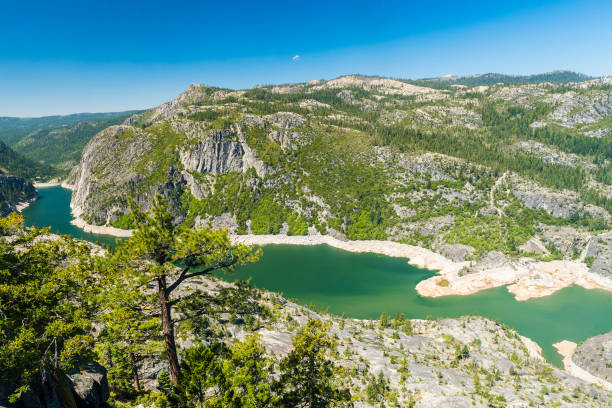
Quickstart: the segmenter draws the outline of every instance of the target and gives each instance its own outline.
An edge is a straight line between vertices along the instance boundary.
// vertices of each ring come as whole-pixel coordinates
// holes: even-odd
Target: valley
[[[565,360],[553,347],[564,341],[580,343],[612,330],[609,317],[612,311],[611,142],[608,123],[612,108],[610,78],[583,79],[579,82],[473,83],[477,79],[449,81],[410,81],[353,75],[326,81],[232,90],[193,85],[173,101],[150,110],[127,116],[94,134],[84,146],[79,162],[61,177],[62,185],[39,187],[39,199],[23,210],[27,226],[51,226],[53,232],[112,246],[126,242],[136,224],[129,202],[148,210],[157,194],[167,203],[174,222],[193,229],[226,228],[233,243],[262,246],[264,255],[259,262],[238,268],[234,274],[196,282],[196,288],[225,287],[235,280],[248,280],[267,300],[262,302],[285,318],[258,316],[264,326],[256,329],[266,350],[273,354],[289,351],[295,316],[313,316],[330,323],[345,355],[342,365],[359,373],[358,353],[370,376],[380,372],[391,389],[382,400],[425,405],[440,403],[504,406],[503,400],[516,405],[529,402],[581,399],[588,406],[597,406],[598,398],[606,398],[605,371],[587,363],[594,350],[581,348]],[[246,339],[253,328],[212,316],[206,324],[216,327],[225,343]],[[479,363],[470,367],[452,359],[444,348],[442,362],[433,362],[440,338],[456,349],[464,342]],[[481,360],[473,337],[484,338],[487,331],[494,334],[494,345],[503,331],[511,341]],[[164,363],[155,357],[142,363],[143,381],[151,391]],[[359,406],[372,406],[374,399],[365,397],[357,376],[343,374]],[[522,370],[524,395],[505,392],[517,370]],[[488,379],[489,392],[481,390],[477,364],[499,373]],[[397,365],[404,346],[414,346],[420,343],[414,362]],[[188,339],[199,336],[193,327],[178,325]],[[590,383],[605,384],[601,395],[597,388],[582,389]],[[398,334],[407,320],[415,331]],[[435,365],[437,380],[430,382],[428,370]],[[558,390],[541,385],[548,382],[560,384]],[[586,383],[559,370],[564,367]],[[406,369],[417,377],[407,381]],[[511,361],[510,378],[501,372],[507,369]]]

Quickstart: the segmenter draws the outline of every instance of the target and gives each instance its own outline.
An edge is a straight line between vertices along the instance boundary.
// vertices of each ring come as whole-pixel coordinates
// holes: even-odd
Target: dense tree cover
[[[97,277],[91,274],[95,261],[91,256],[90,246],[67,237],[50,238],[46,235],[50,230],[25,229],[23,216],[13,213],[8,218],[0,218],[0,378],[13,389],[12,400],[16,399],[36,386],[40,377],[72,369],[80,364],[91,360],[94,340],[91,331],[91,318],[95,304],[95,289],[97,285]]]
[[[476,75],[460,77],[444,78],[425,79],[417,81],[409,81],[424,86],[434,86],[439,83],[452,84],[457,84],[470,86],[487,85],[494,85],[499,83],[510,84],[520,84],[546,82],[558,83],[577,82],[585,81],[593,78],[585,74],[569,71],[553,71],[553,72],[529,75],[509,75],[497,73],[488,73],[480,75]]]
[[[556,164],[547,163],[537,156],[520,152],[509,152],[506,145],[462,129],[457,129],[451,132],[443,130],[427,133],[409,128],[397,127],[378,130],[378,143],[382,145],[394,145],[407,152],[432,151],[464,159],[470,162],[483,164],[491,168],[500,174],[509,170],[535,180],[546,186],[559,189],[568,188],[574,190],[579,190],[584,186],[586,179],[585,171],[581,167],[574,168]]]
[[[32,179],[37,178],[48,179],[66,174],[67,170],[79,160],[81,152],[86,143],[98,132],[111,125],[120,123],[136,111],[96,113],[86,113],[61,116],[51,116],[36,118],[26,118],[0,117],[0,152],[0,166],[10,173]],[[10,149],[18,152],[16,156]]]
[[[333,362],[330,354],[335,348],[333,341],[327,332],[329,328],[319,320],[310,318],[293,339],[293,350],[285,357],[279,360],[268,356],[261,344],[257,335],[252,335],[230,347],[226,347],[218,344],[211,348],[199,345],[187,350],[181,364],[183,369],[179,388],[168,392],[166,397],[175,398],[172,394],[178,392],[184,394],[186,406],[203,407],[294,407],[317,408],[351,406],[349,391],[341,387],[337,379],[338,369]]]
[[[601,138],[591,137],[585,136],[564,128],[552,126],[545,126],[545,127],[534,129],[531,135],[533,139],[549,145],[556,146],[561,150],[569,153],[573,153],[581,155],[593,156],[596,162],[601,162],[605,159],[612,159],[612,134],[605,135]]]
[[[44,165],[29,159],[16,152],[5,144],[6,143],[0,141],[0,169],[2,169],[9,174],[22,177],[29,179],[46,178],[49,174],[53,174],[53,170],[50,166]]]
[[[38,130],[49,129],[74,126],[80,122],[90,122],[110,120],[120,117],[123,117],[134,113],[137,111],[127,111],[123,112],[93,113],[80,113],[60,116],[60,115],[35,118],[0,117],[0,139],[11,146],[18,143],[21,139],[29,134]]]
[[[335,344],[327,332],[329,328],[318,320],[310,319],[293,340],[294,348],[283,360],[269,357],[256,334],[228,347],[218,335],[207,331],[208,319],[224,313],[241,314],[248,326],[255,316],[266,316],[266,310],[259,300],[257,291],[244,284],[231,285],[210,293],[182,287],[193,278],[217,272],[228,272],[238,265],[257,260],[260,252],[244,245],[231,245],[226,231],[205,229],[195,231],[175,224],[159,196],[151,213],[144,213],[134,206],[133,212],[136,228],[134,235],[117,248],[103,251],[70,238],[49,235],[49,229],[24,228],[22,216],[16,214],[0,219],[0,380],[12,387],[12,401],[40,386],[41,374],[57,376],[94,360],[106,366],[113,399],[126,403],[141,401],[163,407],[272,407],[293,406],[316,407],[346,406],[350,404],[350,395],[335,379],[337,369],[331,360]],[[143,359],[167,359],[170,370],[159,376],[158,392],[144,392],[139,371]],[[179,321],[182,332],[194,334],[194,347],[180,350],[176,346],[176,325]],[[181,287],[180,297],[174,294]]]
[[[12,146],[16,151],[35,162],[50,166],[55,171],[47,177],[66,175],[71,168],[79,162],[83,148],[92,138],[95,134],[110,126],[122,123],[129,116],[125,114],[109,119],[97,121],[80,122],[71,126],[43,128],[35,131],[22,138]]]

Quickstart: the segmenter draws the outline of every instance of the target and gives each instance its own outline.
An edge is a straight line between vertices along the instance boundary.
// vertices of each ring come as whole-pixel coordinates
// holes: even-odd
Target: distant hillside
[[[22,118],[0,117],[0,139],[16,151],[31,160],[46,166],[50,172],[46,176],[50,177],[63,174],[78,162],[82,150],[86,143],[97,133],[107,127],[118,124],[137,111],[128,111],[126,112],[96,113],[83,113],[64,116],[53,116],[37,118]]]
[[[452,84],[457,84],[470,86],[485,85],[490,85],[498,83],[511,84],[537,83],[542,82],[562,83],[579,82],[594,79],[587,75],[570,71],[555,71],[553,72],[523,76],[519,75],[508,75],[496,73],[490,73],[479,75],[464,76],[462,77],[453,76],[425,79],[418,81],[423,83],[432,82],[440,82]]]
[[[0,139],[10,146],[17,143],[21,138],[34,131],[45,129],[49,129],[58,128],[64,126],[73,126],[80,122],[87,122],[109,120],[135,113],[136,111],[127,111],[123,112],[93,113],[80,113],[68,115],[59,115],[34,118],[0,117]]]
[[[34,200],[38,197],[37,191],[31,182],[23,178],[4,174],[0,171],[0,216],[5,216],[17,210],[17,204]]]
[[[43,179],[48,177],[48,175],[53,173],[54,169],[49,166],[35,162],[14,151],[4,143],[0,141],[0,169],[8,174],[33,180],[36,179]]]

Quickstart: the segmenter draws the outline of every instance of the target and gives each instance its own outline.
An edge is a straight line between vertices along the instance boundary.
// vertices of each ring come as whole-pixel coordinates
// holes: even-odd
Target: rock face
[[[244,142],[236,141],[236,133],[229,131],[215,131],[208,138],[193,145],[189,146],[180,152],[180,160],[185,170],[202,173],[221,174],[236,171],[244,172],[253,166],[262,176],[265,172],[265,165],[258,163],[254,153]]]
[[[579,345],[572,357],[572,362],[589,373],[612,384],[612,332],[592,337],[588,339]]]
[[[528,253],[532,252],[538,254],[548,254],[549,252],[548,250],[537,236],[536,236],[529,239],[529,240],[519,247],[520,250]]]
[[[17,204],[33,201],[39,197],[34,187],[31,182],[23,178],[0,173],[0,216],[5,216],[12,212],[17,211]]]
[[[0,408],[102,408],[107,407],[106,401],[110,398],[110,395],[106,373],[106,369],[97,363],[91,363],[70,374],[54,373],[43,369],[40,382],[33,385],[31,390],[24,394],[16,404],[9,404],[8,397],[13,387],[8,383],[0,382]]]
[[[464,261],[470,257],[474,253],[474,248],[467,245],[457,244],[447,244],[439,247],[438,252],[450,259],[457,262]]]
[[[80,371],[68,375],[70,380],[77,407],[80,408],[103,408],[110,395],[106,374],[106,369],[97,363],[92,363],[80,369]]]
[[[135,158],[142,157],[150,153],[153,147],[151,142],[142,130],[131,126],[122,125],[109,127],[94,137],[86,146],[83,151],[80,163],[72,171],[68,181],[73,187],[71,206],[74,216],[78,218],[82,218],[90,224],[103,225],[111,222],[116,213],[120,213],[127,208],[126,195],[133,192],[138,185],[141,194],[133,194],[135,200],[146,207],[154,195],[158,186],[152,186],[144,187],[145,175],[140,173],[134,165]]]
[[[590,271],[606,277],[612,278],[612,233],[605,233],[594,237],[589,244],[586,255],[589,259],[590,267]]]
[[[566,218],[571,216],[579,210],[577,207],[577,198],[574,192],[569,192],[562,193],[550,191],[530,184],[517,186],[513,192],[516,197],[523,202],[525,206],[537,210],[542,209],[555,217]]]
[[[144,129],[128,125],[112,126],[95,136],[84,149],[80,164],[73,169],[68,181],[74,190],[71,205],[74,216],[94,225],[109,225],[128,211],[127,196],[132,197],[144,210],[149,209],[154,196],[159,193],[170,201],[172,209],[180,220],[181,214],[180,196],[186,186],[196,198],[203,198],[208,192],[207,186],[200,183],[199,176],[225,174],[233,171],[244,172],[252,168],[260,178],[267,174],[269,167],[257,158],[257,153],[245,142],[248,136],[240,124],[224,130],[206,130],[200,126],[184,123],[167,123]],[[161,142],[168,144],[160,147]]]

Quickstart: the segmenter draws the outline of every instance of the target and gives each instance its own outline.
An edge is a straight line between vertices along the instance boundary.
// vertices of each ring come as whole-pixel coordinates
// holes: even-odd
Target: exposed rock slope
[[[527,406],[538,404],[545,406],[578,406],[599,407],[612,403],[612,395],[546,363],[542,358],[538,345],[508,328],[483,318],[471,316],[437,321],[392,319],[377,321],[344,319],[316,313],[268,292],[260,292],[260,302],[268,311],[251,317],[249,325],[241,317],[212,319],[207,322],[207,333],[219,333],[222,341],[229,343],[243,339],[255,331],[269,354],[275,358],[281,358],[292,349],[291,338],[308,317],[319,318],[330,323],[330,332],[336,340],[337,349],[333,359],[342,368],[337,377],[350,389],[356,407],[372,407],[380,404],[417,407],[450,406],[456,407]],[[145,386],[150,389],[154,387],[160,371],[165,368],[165,362],[153,359],[142,362],[140,367]],[[388,392],[381,402],[367,401],[366,385],[381,373],[388,386]],[[188,292],[194,290],[215,293],[222,287],[230,285],[221,281],[202,279],[191,284]],[[194,339],[208,343],[212,338],[202,337],[196,325],[177,328],[183,335],[181,344],[188,347]]]
[[[208,222],[230,228],[233,233],[305,235],[316,233],[354,240],[391,240],[423,247],[472,264],[465,272],[478,271],[485,259],[496,259],[495,267],[509,267],[508,262],[527,256],[539,261],[585,259],[594,273],[607,274],[605,263],[611,249],[594,238],[610,231],[612,204],[612,135],[605,135],[610,128],[611,90],[608,78],[573,83],[533,82],[524,84],[446,85],[434,80],[417,82],[353,75],[330,80],[238,90],[193,85],[171,102],[128,118],[124,125],[111,127],[98,134],[84,149],[80,164],[72,171],[69,182],[74,186],[73,213],[89,224],[129,227],[128,196],[147,209],[152,196],[159,193],[170,199],[176,218],[199,226]]]

